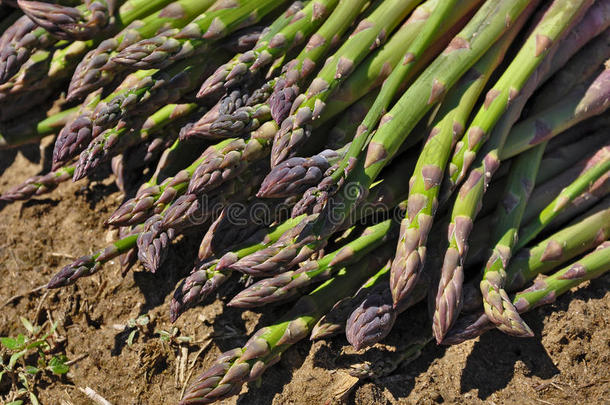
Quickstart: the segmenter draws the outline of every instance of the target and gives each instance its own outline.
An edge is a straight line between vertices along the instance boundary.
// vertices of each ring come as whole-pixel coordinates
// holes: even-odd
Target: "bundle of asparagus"
[[[518,337],[534,334],[519,315],[610,269],[610,153],[608,111],[610,104],[610,0],[426,0],[310,0],[293,2],[265,0],[163,0],[87,1],[74,7],[22,0],[0,15],[0,149],[11,148],[56,134],[52,171],[31,178],[0,196],[5,202],[24,200],[50,192],[69,179],[77,181],[111,168],[120,190],[134,192],[104,223],[119,230],[120,239],[63,267],[49,282],[47,288],[61,288],[100,271],[105,263],[118,256],[125,274],[139,260],[146,271],[160,271],[176,236],[203,237],[190,274],[177,287],[169,309],[172,322],[232,280],[241,287],[240,273],[256,280],[226,303],[240,309],[294,300],[297,304],[279,322],[256,331],[244,346],[225,353],[188,388],[180,404],[206,404],[240,393],[243,383],[255,380],[291,346],[309,335],[317,340],[343,332],[357,350],[386,338],[403,312],[428,297],[430,312],[430,337],[414,343],[408,359],[430,341],[454,345],[495,328]],[[129,184],[128,178],[146,174],[142,184]],[[371,371],[363,367],[354,373],[366,377]]]

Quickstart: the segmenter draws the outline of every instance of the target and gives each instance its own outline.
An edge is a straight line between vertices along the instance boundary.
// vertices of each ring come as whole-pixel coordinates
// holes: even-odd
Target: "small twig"
[[[87,357],[88,357],[89,354],[88,353],[84,353],[64,363],[66,366],[70,366],[83,359]]]
[[[188,347],[182,345],[181,350],[180,366],[179,369],[180,370],[179,377],[179,381],[184,384],[185,374],[186,365],[188,358]]]
[[[180,399],[182,399],[184,395],[187,386],[192,376],[194,370],[194,366],[196,362],[205,349],[209,347],[212,342],[210,338],[206,343],[195,355],[188,368],[188,373],[184,381],[180,395]]]
[[[71,260],[75,260],[77,257],[70,254],[58,252],[51,252],[50,255],[51,257],[66,258]]]
[[[49,293],[48,289],[42,296],[37,306],[33,320],[35,321],[33,322],[37,322],[39,316],[42,308],[42,306]]]
[[[25,293],[15,295],[8,299],[2,306],[3,307],[10,304],[14,301],[21,298],[39,291],[46,288],[46,285],[41,285]]]
[[[91,388],[87,386],[85,389],[78,387],[78,389],[82,392],[88,397],[95,402],[100,405],[112,405],[111,403],[96,392]]]

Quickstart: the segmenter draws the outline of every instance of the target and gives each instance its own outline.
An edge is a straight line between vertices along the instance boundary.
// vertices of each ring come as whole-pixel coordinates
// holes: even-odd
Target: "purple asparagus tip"
[[[352,313],[349,317],[346,324],[346,336],[351,345],[357,350],[367,347],[379,342],[389,334],[396,320],[397,314],[392,305],[392,297],[389,288],[385,288],[383,292],[371,292],[357,308]]]

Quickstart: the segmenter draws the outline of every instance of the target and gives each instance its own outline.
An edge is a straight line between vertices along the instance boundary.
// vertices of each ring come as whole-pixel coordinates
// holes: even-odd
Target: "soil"
[[[255,312],[227,309],[223,304],[236,290],[236,286],[223,288],[215,299],[188,311],[173,325],[169,322],[168,308],[174,286],[190,271],[197,246],[187,238],[177,243],[163,269],[154,275],[137,267],[122,278],[118,263],[111,262],[95,275],[61,290],[38,289],[58,270],[77,256],[92,252],[104,246],[114,235],[103,226],[103,221],[124,199],[111,179],[95,182],[66,183],[50,194],[28,202],[0,206],[0,274],[4,283],[0,293],[0,336],[15,336],[26,331],[18,317],[23,316],[38,325],[49,325],[52,320],[58,322],[55,340],[68,359],[75,360],[66,376],[60,377],[47,374],[38,378],[33,388],[42,404],[91,404],[96,403],[81,391],[88,387],[112,404],[177,404],[186,380],[191,379],[211,364],[219,353],[242,345],[253,331],[282,314],[290,306],[278,306]],[[260,386],[244,387],[241,395],[222,402],[226,404],[480,404],[610,404],[610,276],[606,275],[561,297],[556,303],[535,310],[524,317],[535,333],[535,338],[517,339],[492,331],[473,341],[449,348],[428,344],[416,360],[401,364],[392,374],[370,381],[360,381],[346,372],[349,366],[362,361],[394,360],[409,343],[425,334],[426,307],[421,304],[403,314],[389,337],[381,344],[362,352],[355,352],[342,337],[316,342],[304,341],[287,351],[280,362],[268,370]],[[0,190],[4,190],[41,171],[45,161],[37,146],[0,153]],[[163,341],[155,330],[170,330],[174,325],[181,337],[190,337],[189,343]],[[125,324],[145,313],[152,322],[136,331],[131,345],[127,343],[133,329]],[[9,400],[9,385],[4,382],[0,387],[0,400]]]

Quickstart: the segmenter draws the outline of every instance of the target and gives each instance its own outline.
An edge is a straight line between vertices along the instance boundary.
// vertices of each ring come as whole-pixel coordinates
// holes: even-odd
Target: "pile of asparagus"
[[[223,283],[234,282],[243,288],[227,305],[246,309],[286,301],[297,301],[281,321],[258,330],[244,346],[225,353],[188,388],[180,404],[206,404],[240,393],[243,383],[255,380],[289,348],[303,338],[320,339],[343,333],[357,350],[386,338],[401,313],[428,297],[431,341],[454,345],[495,328],[517,337],[534,335],[520,314],[610,270],[610,122],[610,0],[313,0],[290,2],[281,0],[87,0],[82,4],[0,0],[0,148],[11,148],[55,135],[52,171],[29,179],[0,197],[4,201],[25,200],[51,191],[70,178],[76,181],[111,170],[126,200],[105,222],[119,229],[120,239],[106,248],[68,264],[49,281],[48,288],[64,287],[95,273],[117,256],[125,273],[138,262],[147,272],[160,270],[177,236],[202,239],[193,271],[177,287],[169,310],[172,321],[213,295]]]

